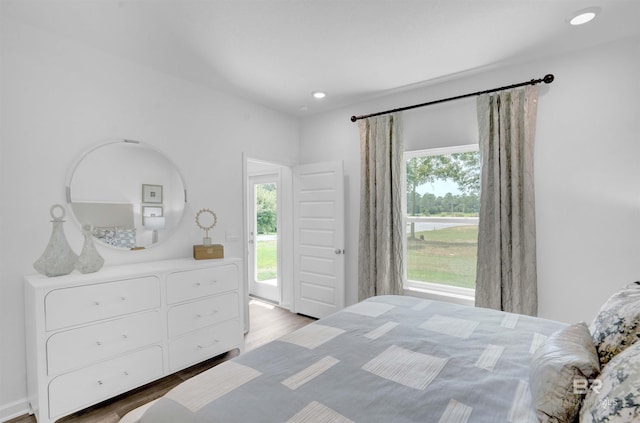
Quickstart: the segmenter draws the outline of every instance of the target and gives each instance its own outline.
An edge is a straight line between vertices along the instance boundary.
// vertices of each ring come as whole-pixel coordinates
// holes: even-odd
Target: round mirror
[[[80,226],[91,225],[95,239],[104,244],[123,249],[135,250],[150,247],[169,238],[174,229],[178,227],[184,211],[186,200],[186,189],[181,175],[175,165],[165,156],[153,147],[137,141],[120,140],[95,147],[83,154],[74,166],[67,182],[67,201],[74,216]]]

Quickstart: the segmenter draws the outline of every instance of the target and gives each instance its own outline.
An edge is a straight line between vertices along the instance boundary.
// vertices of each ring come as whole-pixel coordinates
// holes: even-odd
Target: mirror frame
[[[77,217],[72,207],[71,190],[71,185],[75,174],[79,166],[86,157],[97,150],[112,145],[125,143],[126,144],[134,144],[139,145],[160,155],[172,166],[176,173],[182,186],[184,194],[184,200],[182,209],[177,219],[177,224],[173,227],[168,229],[162,239],[158,242],[136,248],[130,249],[109,244],[94,236],[93,240],[100,245],[124,252],[131,251],[146,250],[168,241],[180,226],[184,218],[187,207],[187,187],[182,173],[178,167],[168,156],[158,149],[150,144],[135,140],[125,139],[118,139],[101,143],[92,147],[85,151],[75,160],[67,177],[65,185],[65,191],[66,203],[69,209],[69,214],[73,216],[73,220],[82,232],[82,224]]]

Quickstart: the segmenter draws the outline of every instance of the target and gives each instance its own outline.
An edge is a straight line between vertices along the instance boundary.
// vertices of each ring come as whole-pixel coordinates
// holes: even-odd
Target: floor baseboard
[[[12,419],[29,413],[28,400],[24,398],[10,403],[0,405],[0,422],[5,422]]]

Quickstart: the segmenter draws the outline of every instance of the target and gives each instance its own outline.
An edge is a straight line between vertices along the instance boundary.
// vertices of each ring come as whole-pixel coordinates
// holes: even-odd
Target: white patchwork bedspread
[[[499,423],[504,422],[525,423],[537,421],[531,406],[528,384],[530,360],[535,349],[553,332],[565,326],[561,323],[537,318],[402,296],[379,296],[356,304],[257,349],[241,355],[179,385],[150,407],[141,418],[141,423],[238,422],[338,423],[342,422]]]

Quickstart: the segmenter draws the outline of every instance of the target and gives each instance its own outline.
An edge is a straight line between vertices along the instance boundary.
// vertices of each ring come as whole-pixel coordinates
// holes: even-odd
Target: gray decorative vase
[[[84,241],[83,248],[75,264],[75,268],[83,274],[97,272],[104,265],[104,258],[98,253],[93,240],[93,230],[92,226],[87,224],[83,226]]]
[[[78,257],[71,249],[65,236],[63,228],[64,219],[66,212],[63,206],[55,203],[50,209],[50,214],[52,218],[52,230],[51,237],[48,244],[43,253],[33,266],[38,272],[47,276],[59,276],[68,274],[72,272]],[[61,210],[60,216],[56,216],[54,212],[57,208]]]

